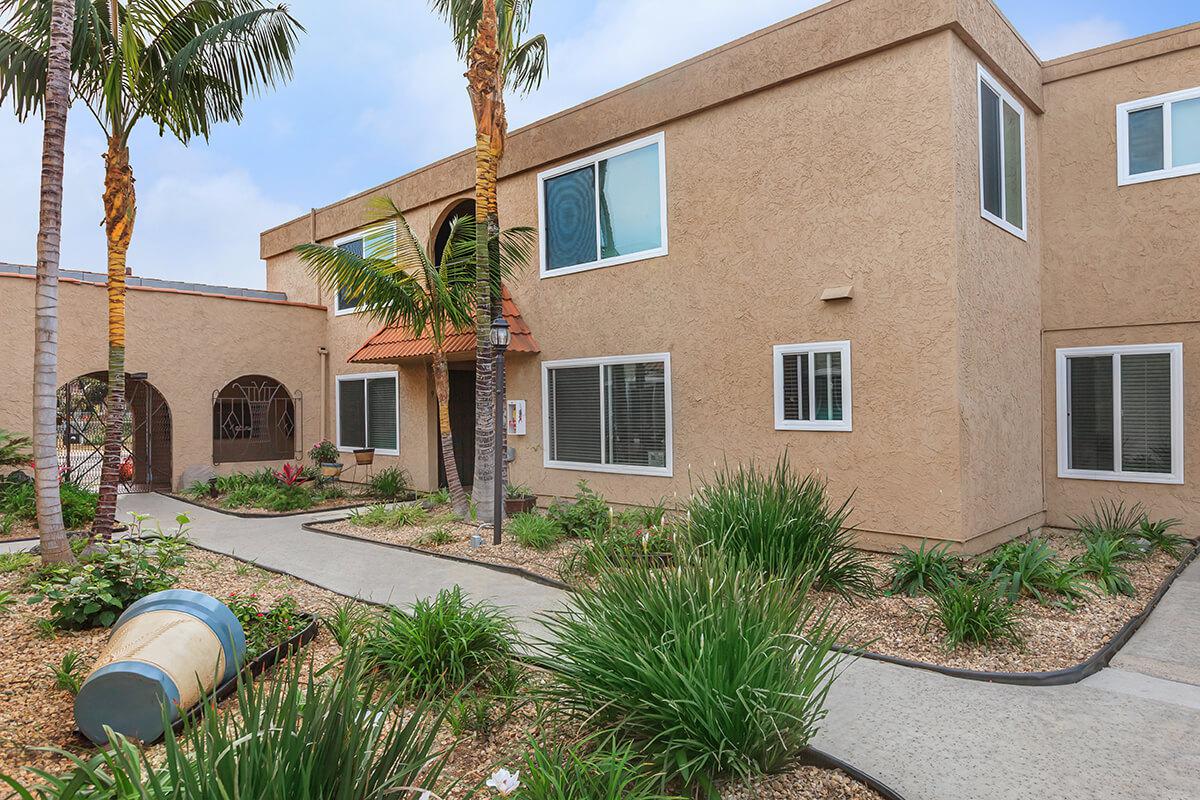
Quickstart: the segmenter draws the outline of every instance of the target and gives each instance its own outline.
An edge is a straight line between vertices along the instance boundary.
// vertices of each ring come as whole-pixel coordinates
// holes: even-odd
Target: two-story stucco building
[[[1042,524],[1062,525],[1106,496],[1200,525],[1200,23],[1043,63],[989,0],[837,0],[511,133],[498,187],[502,224],[536,226],[541,234],[536,261],[510,284],[506,311],[527,332],[508,359],[509,400],[519,401],[524,432],[510,430],[512,480],[547,498],[572,494],[582,478],[617,504],[683,497],[717,462],[774,461],[786,449],[795,464],[827,476],[832,493],[854,493],[855,516],[864,544],[889,548],[915,536],[956,542],[975,552]],[[470,213],[474,161],[466,151],[262,233],[269,299],[187,296],[229,317],[220,328],[188,328],[181,352],[204,353],[192,386],[163,391],[177,426],[184,414],[197,416],[186,437],[176,437],[172,476],[208,460],[207,407],[238,375],[267,375],[304,394],[297,450],[325,434],[346,449],[371,445],[425,489],[440,482],[437,421],[428,355],[405,331],[384,331],[307,276],[293,248],[312,241],[358,248],[370,198],[387,194],[426,235],[432,252],[452,214]],[[474,351],[464,336],[452,372],[452,423],[469,480]],[[164,292],[131,299],[130,372],[176,370],[156,352],[168,327],[138,343],[138,318],[183,300]],[[70,325],[64,333],[64,378],[103,368],[103,323],[99,298],[85,358]],[[0,398],[0,428],[28,421],[25,396]],[[6,374],[27,374],[30,350],[0,355]],[[64,289],[65,309],[102,290],[85,284]]]

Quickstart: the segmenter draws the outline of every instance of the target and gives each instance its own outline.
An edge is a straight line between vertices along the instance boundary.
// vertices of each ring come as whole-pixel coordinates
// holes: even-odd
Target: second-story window
[[[1124,185],[1200,173],[1200,87],[1158,96],[1119,105],[1117,111],[1118,183]]]
[[[335,241],[335,246],[348,251],[359,257],[376,258],[394,249],[395,229],[392,224],[384,224]],[[335,297],[334,311],[338,315],[357,312],[360,299],[352,290],[339,289]]]
[[[664,136],[657,134],[539,174],[539,208],[541,244],[541,276],[547,277],[624,263],[663,255],[667,253]]]
[[[1022,239],[1026,238],[1024,128],[1024,108],[987,72],[980,66],[978,70],[980,113],[979,117],[981,216]]]

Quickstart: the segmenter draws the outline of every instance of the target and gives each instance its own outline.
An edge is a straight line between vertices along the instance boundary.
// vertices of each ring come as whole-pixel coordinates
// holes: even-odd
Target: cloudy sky
[[[291,0],[291,12],[306,26],[292,83],[249,104],[243,125],[219,127],[209,142],[195,141],[187,148],[144,125],[131,144],[140,208],[129,262],[136,274],[253,287],[264,285],[257,241],[261,230],[465,148],[472,142],[471,116],[461,74],[442,23],[429,12],[426,0]],[[551,39],[551,72],[540,92],[510,102],[510,124],[516,128],[818,4],[804,0],[538,0],[533,28]],[[1200,17],[1193,0],[998,0],[999,5],[1042,57],[1048,58],[1194,21]],[[63,252],[65,268],[104,270],[101,194],[104,143],[96,122],[79,108],[69,122]],[[7,107],[0,110],[0,261],[34,263],[41,121],[19,125]]]

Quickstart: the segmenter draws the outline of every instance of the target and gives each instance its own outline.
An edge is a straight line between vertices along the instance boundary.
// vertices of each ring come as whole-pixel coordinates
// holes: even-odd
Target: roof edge
[[[1044,62],[1043,67],[1043,83],[1046,84],[1175,52],[1200,47],[1200,21],[1128,39],[1067,55]]]

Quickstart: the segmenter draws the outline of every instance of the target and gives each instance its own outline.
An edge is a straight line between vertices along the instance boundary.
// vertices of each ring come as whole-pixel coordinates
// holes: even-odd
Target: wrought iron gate
[[[301,457],[296,447],[303,442],[299,428],[301,393],[291,395],[279,381],[263,375],[241,376],[213,394],[213,464],[234,462],[275,461]]]
[[[172,424],[169,406],[161,393],[140,375],[126,375],[126,410],[123,429],[118,491],[122,493],[146,492],[171,488],[172,472]],[[93,373],[72,380],[59,389],[57,418],[59,463],[64,478],[93,491],[99,488],[103,462],[105,400],[107,393],[107,376],[103,373]]]

